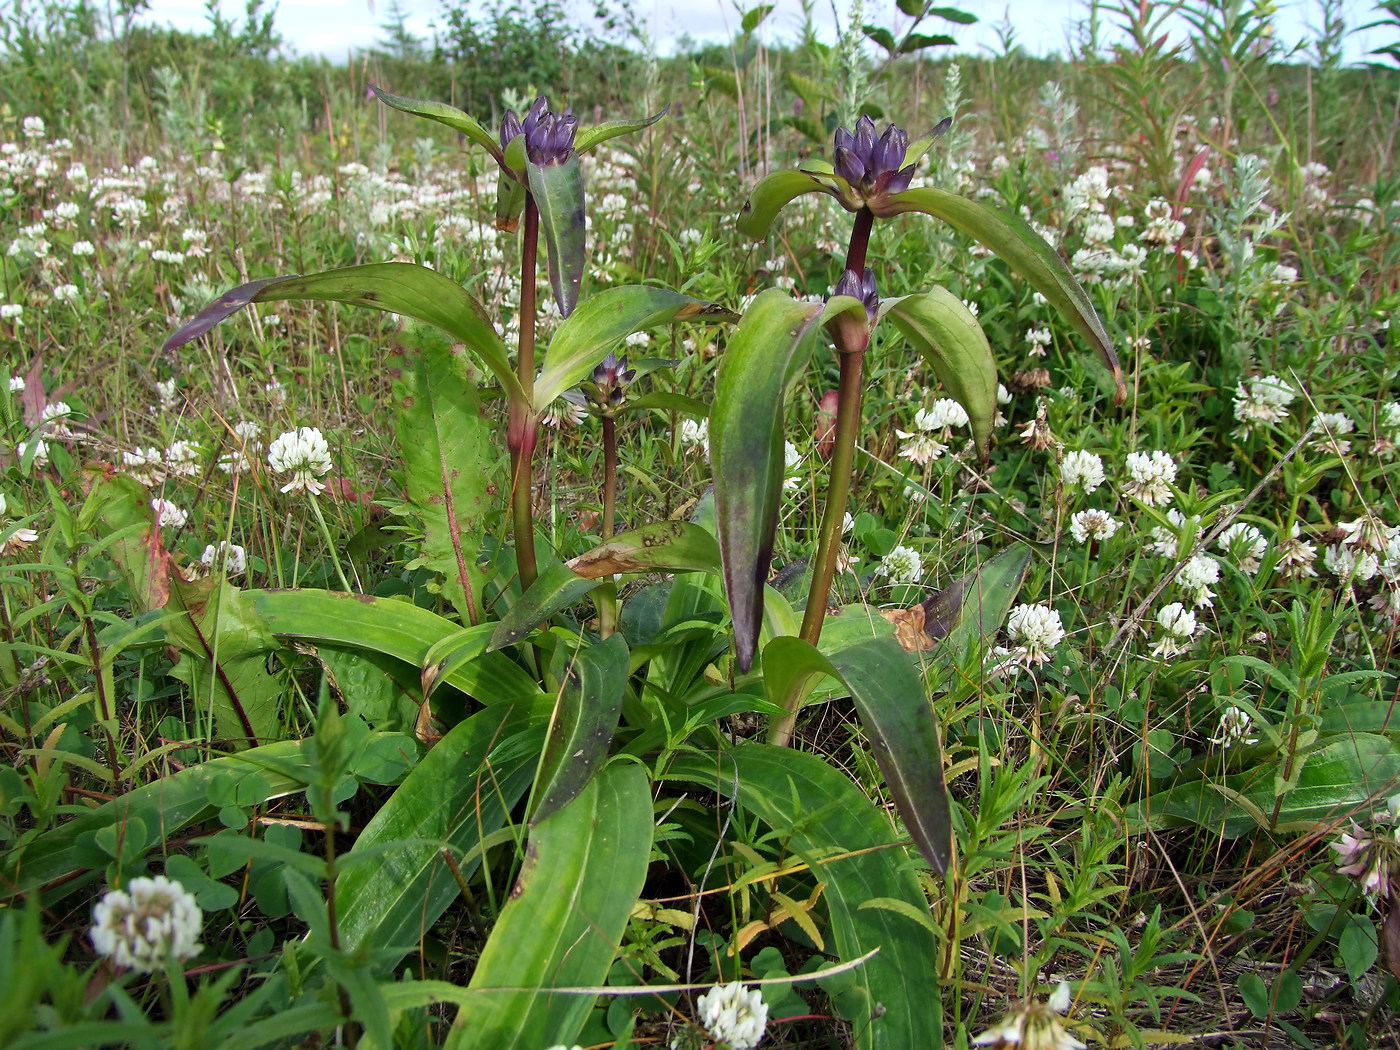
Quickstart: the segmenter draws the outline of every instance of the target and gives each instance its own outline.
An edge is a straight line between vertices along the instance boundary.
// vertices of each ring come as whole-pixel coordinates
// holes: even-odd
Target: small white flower
[[[1234,562],[1241,571],[1249,575],[1254,575],[1259,571],[1260,561],[1266,553],[1268,544],[1260,530],[1255,526],[1241,522],[1237,522],[1227,528],[1217,539],[1217,547]]]
[[[1343,544],[1329,545],[1323,555],[1324,566],[1343,583],[1358,583],[1370,581],[1380,571],[1380,562],[1375,552]]]
[[[1029,1001],[1012,1010],[994,1027],[973,1039],[973,1045],[991,1047],[1000,1050],[1087,1050],[1087,1046],[1067,1031],[1061,1018],[1070,1006],[1070,994],[1068,984],[1062,981],[1045,1003]]]
[[[920,578],[922,573],[922,560],[918,552],[909,547],[900,545],[892,549],[875,570],[876,574],[888,577],[892,584],[913,584]]]
[[[1182,603],[1174,602],[1162,608],[1156,616],[1160,637],[1153,649],[1154,655],[1165,657],[1174,656],[1186,651],[1199,629],[1195,614],[1186,608]]]
[[[16,447],[16,456],[22,462],[32,455],[32,462],[35,467],[41,467],[47,464],[49,460],[48,444],[43,438],[35,438],[31,441],[19,442]]]
[[[1013,608],[1007,622],[1007,630],[1010,640],[1017,646],[1022,660],[1029,666],[1049,660],[1051,651],[1063,640],[1066,634],[1059,613],[1046,604],[1021,604]]]
[[[689,448],[700,447],[707,456],[709,451],[708,428],[708,419],[697,420],[688,418],[682,421],[679,433],[679,440],[682,446]]]
[[[802,457],[796,446],[789,442],[784,442],[784,470],[785,478],[783,482],[783,489],[788,492],[801,486],[802,480],[800,473]]]
[[[1183,567],[1177,577],[1177,582],[1187,593],[1196,607],[1209,607],[1213,605],[1212,599],[1216,593],[1209,586],[1219,581],[1220,573],[1220,564],[1212,557],[1202,553],[1193,556]]]
[[[1173,496],[1169,485],[1176,480],[1177,465],[1166,452],[1158,450],[1150,453],[1131,452],[1127,457],[1126,464],[1130,480],[1124,486],[1124,492],[1149,506],[1157,506],[1171,502]]]
[[[1242,437],[1247,436],[1256,425],[1278,423],[1286,417],[1288,408],[1297,396],[1297,391],[1286,381],[1275,375],[1245,379],[1237,385],[1234,402],[1234,416],[1241,424],[1234,434]]]
[[[42,410],[38,429],[49,437],[67,438],[73,436],[68,423],[72,417],[72,408],[64,401],[54,401],[46,405]]]
[[[74,243],[71,249],[72,255],[79,257],[85,257],[95,255],[95,247],[90,241],[84,240],[79,240]]]
[[[45,135],[46,129],[45,121],[41,117],[31,115],[24,118],[22,124],[22,131],[25,137],[30,138],[41,138]]]
[[[940,398],[930,408],[920,410],[916,413],[915,424],[918,429],[924,431],[934,431],[969,425],[969,417],[963,406],[952,398]]]
[[[27,388],[26,380],[21,376],[16,375],[10,377],[8,381],[8,391],[11,393],[22,393]]]
[[[188,513],[175,504],[162,498],[156,498],[151,501],[152,510],[156,513],[158,525],[163,528],[168,527],[175,529],[181,529],[188,521]]]
[[[1247,744],[1258,743],[1257,738],[1250,738],[1249,734],[1252,724],[1252,717],[1245,711],[1235,706],[1229,706],[1222,712],[1216,735],[1209,741],[1225,749],[1240,743]]]
[[[71,302],[76,301],[80,293],[79,289],[75,284],[66,283],[55,286],[52,293],[55,300],[62,302]]]
[[[749,990],[740,982],[714,986],[697,1000],[700,1022],[715,1042],[728,1044],[734,1050],[749,1050],[762,1040],[769,1010],[758,989]]]
[[[1075,541],[1082,544],[1091,541],[1103,541],[1112,537],[1121,524],[1107,512],[1102,510],[1083,510],[1072,515],[1070,521],[1070,531]]]
[[[1066,490],[1091,493],[1105,481],[1105,473],[1101,457],[1096,454],[1085,451],[1072,451],[1065,454],[1060,464],[1061,481]]]
[[[1293,523],[1289,536],[1280,541],[1277,568],[1280,574],[1286,579],[1299,579],[1318,575],[1313,565],[1316,557],[1316,546],[1302,537],[1299,523]]]
[[[203,453],[199,446],[187,440],[176,440],[164,453],[164,461],[171,475],[176,476],[192,477],[198,474],[198,463]]]
[[[156,388],[161,407],[165,411],[170,411],[178,404],[178,381],[173,377],[167,380],[156,382]]]
[[[143,486],[152,487],[164,480],[164,454],[159,448],[147,447],[122,452],[122,468]]]
[[[236,576],[246,571],[246,552],[244,547],[224,541],[220,541],[217,545],[207,545],[201,557],[201,562],[209,568],[222,571],[228,576]]]
[[[1048,327],[1031,328],[1024,338],[1029,345],[1028,354],[1032,356],[1044,356],[1047,348],[1052,342],[1052,333]]]
[[[20,551],[34,542],[39,538],[35,530],[23,527],[15,528],[6,523],[7,500],[3,493],[0,493],[0,556],[5,556]]]
[[[268,450],[268,464],[275,473],[291,473],[292,479],[280,489],[284,494],[303,490],[318,496],[326,486],[317,479],[330,471],[332,466],[328,446],[320,430],[312,427],[301,427],[293,431],[283,433],[274,440]]]
[[[127,891],[109,890],[94,908],[90,938],[98,954],[111,958],[116,965],[145,973],[194,957],[202,949],[199,941],[203,916],[194,896],[173,880],[162,875],[151,878],[142,877],[130,880]]]

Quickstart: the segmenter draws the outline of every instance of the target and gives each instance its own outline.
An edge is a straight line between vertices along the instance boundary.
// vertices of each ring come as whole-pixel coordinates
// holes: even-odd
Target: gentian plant
[[[499,166],[496,224],[521,236],[515,357],[479,302],[443,272],[400,262],[252,281],[222,296],[166,341],[173,350],[255,301],[313,299],[364,305],[413,320],[400,333],[394,411],[403,462],[401,515],[422,526],[419,566],[437,575],[440,608],[334,591],[240,591],[222,575],[192,584],[178,576],[136,481],[109,477],[94,489],[92,513],[117,540],[111,549],[149,606],[184,615],[161,620],[228,739],[274,736],[278,716],[265,665],[281,648],[320,646],[366,665],[414,668],[422,702],[412,738],[341,713],[323,691],[314,738],[261,745],[158,786],[160,798],[133,792],[89,815],[75,834],[111,823],[174,830],[205,815],[211,776],[239,804],[303,789],[327,828],[346,825],[337,803],[386,749],[402,757],[397,785],[345,851],[328,832],[325,858],[306,868],[293,888],[303,917],[325,896],[305,945],[336,988],[288,1015],[308,1029],[345,1023],[390,1046],[390,1012],[447,1000],[459,1006],[447,1045],[534,1047],[625,1038],[636,1016],[570,992],[622,978],[636,992],[637,974],[617,971],[616,955],[637,915],[658,855],[703,884],[733,835],[774,868],[760,880],[779,901],[777,873],[798,880],[760,927],[822,912],[828,961],[814,961],[832,1006],[864,1047],[933,1047],[941,1040],[935,940],[923,888],[884,809],[837,768],[788,746],[797,712],[817,695],[852,697],[910,839],[937,872],[954,868],[952,822],[935,722],[917,649],[947,660],[973,650],[1004,620],[1030,553],[1017,547],[930,599],[927,626],[914,644],[886,619],[855,607],[824,630],[860,430],[865,361],[875,326],[890,321],[965,410],[984,456],[995,411],[996,371],[979,323],[947,288],[883,299],[866,253],[876,224],[915,210],[946,220],[1002,256],[1080,329],[1123,387],[1109,338],[1083,292],[1051,248],[1020,219],[939,190],[911,188],[916,166],[938,133],[912,144],[898,126],[838,129],[832,161],[767,175],[737,218],[742,233],[762,239],[785,203],[808,191],[829,194],[854,216],[844,268],[827,302],[797,301],[777,289],[760,294],[742,316],[659,285],[587,287],[582,153],[661,118],[587,126],[539,98],[522,117],[507,111],[498,137],[452,106],[377,92],[384,104],[452,127]],[[690,521],[659,520],[616,532],[619,414],[655,408],[702,416],[708,406],[669,392],[637,390],[656,362],[624,356],[629,334],[681,322],[733,322],[710,414],[715,498]],[[766,589],[784,473],[783,402],[826,330],[841,363],[829,477],[805,609]],[[562,395],[600,418],[603,446],[601,545],[574,555],[537,549],[532,495],[541,418]],[[441,982],[379,983],[462,892],[477,909],[481,883],[494,909],[466,991]],[[709,973],[729,991],[699,1001],[700,1027],[714,1039],[758,1041],[768,1012],[760,997],[732,981],[752,924]],[[496,901],[491,849],[524,843],[511,894]],[[542,341],[535,287],[542,249],[561,323]],[[57,846],[9,873],[16,885],[65,875]],[[769,716],[769,742],[730,739],[728,718]],[[629,618],[618,601],[617,574],[631,575],[650,614]],[[509,464],[504,513],[492,513],[494,447]],[[771,831],[756,837],[725,816],[733,805]],[[492,382],[507,405],[502,428],[481,395]],[[160,820],[136,820],[140,806],[160,807]],[[508,545],[491,531],[505,520]],[[232,801],[219,814],[236,825]]]

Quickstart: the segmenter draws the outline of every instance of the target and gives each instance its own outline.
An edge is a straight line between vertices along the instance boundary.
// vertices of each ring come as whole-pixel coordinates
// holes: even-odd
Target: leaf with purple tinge
[[[578,155],[574,154],[562,162],[543,165],[530,162],[527,166],[528,185],[539,211],[540,230],[544,238],[551,286],[562,316],[568,318],[578,302],[585,263],[585,220],[583,175]]]

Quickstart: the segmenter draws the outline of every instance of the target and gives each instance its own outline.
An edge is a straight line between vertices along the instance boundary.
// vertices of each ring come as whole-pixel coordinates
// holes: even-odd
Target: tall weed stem
[[[528,589],[537,577],[537,568],[532,507],[533,459],[538,425],[531,408],[535,353],[537,296],[535,283],[538,260],[539,214],[533,194],[527,194],[523,222],[521,281],[518,321],[519,332],[517,362],[517,374],[522,392],[521,400],[511,403],[508,436],[512,476],[511,500],[513,531],[519,580],[522,590]]]

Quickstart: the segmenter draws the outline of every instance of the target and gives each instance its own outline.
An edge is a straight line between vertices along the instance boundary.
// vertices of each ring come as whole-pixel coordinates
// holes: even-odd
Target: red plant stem
[[[603,512],[601,536],[604,541],[611,539],[615,528],[615,510],[618,463],[616,431],[616,420],[610,416],[604,416],[602,420],[602,431],[604,450]]]
[[[534,360],[536,332],[536,275],[538,259],[539,213],[532,194],[526,193],[522,246],[521,287],[518,317],[519,332],[517,362],[517,374],[522,393],[510,406],[507,441],[510,452],[512,483],[511,495],[513,534],[519,580],[522,590],[528,589],[537,577],[532,498],[533,457],[538,435],[538,422],[532,411]]]

